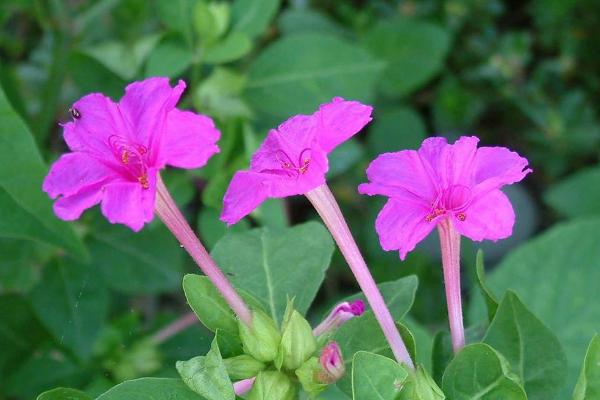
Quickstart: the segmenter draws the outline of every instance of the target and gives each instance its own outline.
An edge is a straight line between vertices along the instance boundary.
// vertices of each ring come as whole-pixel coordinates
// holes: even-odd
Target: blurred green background
[[[556,333],[568,353],[570,385],[574,382],[587,342],[600,327],[600,165],[600,124],[598,117],[600,94],[600,2],[593,0],[408,0],[247,0],[221,1],[187,0],[1,0],[0,5],[0,183],[0,399],[29,399],[54,386],[78,387],[95,396],[120,381],[142,376],[176,376],[173,362],[206,352],[210,333],[197,325],[157,346],[146,339],[170,321],[188,311],[181,287],[183,273],[198,271],[160,223],[153,223],[138,234],[106,222],[96,209],[86,212],[81,220],[70,224],[60,222],[51,213],[51,202],[40,189],[48,164],[66,150],[59,123],[68,120],[69,105],[87,92],[102,92],[118,100],[127,82],[157,75],[186,80],[188,87],[180,106],[212,116],[222,132],[221,151],[204,169],[192,171],[170,170],[164,174],[167,185],[209,249],[229,231],[218,219],[223,194],[234,171],[244,167],[269,128],[297,113],[310,113],[336,95],[375,105],[374,122],[331,155],[329,182],[379,283],[410,274],[419,276],[419,289],[409,322],[424,343],[447,325],[437,237],[433,234],[401,263],[397,254],[381,251],[373,224],[384,199],[360,197],[356,189],[369,162],[379,153],[417,147],[426,136],[443,135],[453,139],[463,134],[477,134],[485,145],[506,145],[528,158],[534,171],[524,182],[506,190],[516,209],[518,219],[512,238],[496,243],[463,243],[465,302],[471,303],[467,324],[477,325],[483,315],[476,291],[472,291],[475,249],[484,248],[491,286],[499,292],[511,286]],[[239,232],[256,226],[283,227],[317,218],[303,197],[269,201],[230,231]],[[358,290],[343,260],[337,252],[309,315],[315,319],[336,300]]]

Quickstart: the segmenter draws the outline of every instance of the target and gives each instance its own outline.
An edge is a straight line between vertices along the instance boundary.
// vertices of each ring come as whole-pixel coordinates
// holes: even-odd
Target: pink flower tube
[[[371,163],[367,170],[369,182],[359,186],[359,193],[370,195],[383,195],[390,198],[377,217],[376,228],[382,248],[387,251],[398,250],[401,260],[437,226],[439,232],[451,334],[455,353],[464,346],[464,333],[461,300],[460,277],[460,239],[461,234],[475,241],[504,239],[511,235],[515,219],[515,215],[510,201],[500,189],[502,186],[518,182],[531,172],[526,159],[504,147],[477,147],[478,137],[462,137],[453,144],[448,144],[446,138],[435,137],[426,139],[418,151],[410,150],[382,154]]]
[[[125,90],[125,94],[118,103],[99,93],[89,94],[77,101],[70,110],[73,121],[64,124],[64,138],[71,152],[63,155],[53,164],[43,183],[43,190],[55,199],[54,210],[58,217],[65,220],[77,220],[84,210],[100,203],[102,213],[110,222],[124,224],[136,232],[152,220],[155,211],[217,288],[241,320],[248,324],[252,321],[248,308],[210,257],[185,220],[160,179],[159,170],[167,166],[190,169],[202,167],[211,156],[219,151],[216,143],[221,135],[209,117],[174,108],[186,86],[181,80],[174,88],[170,86],[168,78],[157,78],[131,83]]]
[[[372,108],[355,101],[347,101],[339,97],[326,104],[321,105],[317,111],[311,115],[296,115],[269,132],[265,140],[252,157],[249,170],[239,171],[235,174],[224,197],[224,205],[221,219],[229,225],[234,224],[247,215],[268,198],[282,198],[287,196],[304,194],[311,202],[325,223],[346,259],[357,281],[369,303],[398,361],[413,367],[412,361],[401,338],[390,313],[363,259],[334,198],[326,185],[325,176],[328,169],[328,154],[336,147],[360,131],[371,119]]]

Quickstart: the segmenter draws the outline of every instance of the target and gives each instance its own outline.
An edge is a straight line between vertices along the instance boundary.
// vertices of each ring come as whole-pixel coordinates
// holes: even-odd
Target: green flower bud
[[[250,355],[258,361],[267,362],[273,361],[277,355],[279,345],[281,340],[281,336],[274,321],[270,317],[260,310],[253,310],[253,318],[252,327],[250,328],[243,323],[239,321],[239,328],[240,336],[243,346],[244,352]]]
[[[304,390],[308,394],[311,399],[315,397],[327,388],[327,384],[322,381],[321,376],[323,373],[323,369],[318,358],[312,357],[299,368],[295,372]]]
[[[247,396],[247,400],[296,400],[298,395],[298,388],[293,383],[288,376],[278,371],[261,371],[258,375],[250,391]]]
[[[245,354],[225,359],[223,361],[229,376],[232,380],[241,380],[253,377],[255,376],[267,366],[264,363],[255,359],[252,356]]]
[[[311,326],[301,314],[291,308],[291,304],[288,304],[288,309],[285,316],[283,325],[281,341],[275,364],[279,369],[283,368],[292,371],[298,368],[314,354],[317,348],[317,342],[313,335]]]

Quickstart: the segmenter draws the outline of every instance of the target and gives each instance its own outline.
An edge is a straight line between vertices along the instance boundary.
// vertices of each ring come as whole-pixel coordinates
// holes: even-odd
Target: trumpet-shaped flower
[[[251,212],[268,198],[278,198],[306,193],[325,183],[325,175],[328,170],[327,154],[340,144],[361,130],[371,119],[372,108],[355,101],[347,101],[338,97],[331,102],[320,106],[319,110],[311,115],[296,115],[269,132],[266,139],[252,157],[249,170],[240,171],[235,174],[224,197],[224,208],[220,219],[229,224],[234,224]]]
[[[56,200],[54,210],[58,217],[65,220],[76,220],[85,209],[101,203],[101,211],[111,223],[122,223],[137,231],[153,219],[158,171],[167,165],[182,168],[197,168],[205,164],[209,158],[219,150],[216,143],[221,135],[210,118],[192,112],[179,110],[175,107],[186,85],[182,80],[173,88],[168,79],[155,77],[126,86],[125,94],[118,103],[99,93],[89,94],[77,101],[70,110],[72,120],[64,125],[64,138],[71,152],[63,155],[52,166],[43,184],[43,190]]]
[[[479,139],[475,137],[461,137],[453,144],[448,144],[446,138],[434,137],[425,140],[419,150],[408,150],[382,154],[371,163],[367,170],[369,182],[358,186],[361,194],[388,196],[389,200],[379,214],[376,221],[376,228],[383,250],[399,250],[401,260],[441,222],[450,220],[453,227],[461,234],[475,241],[503,239],[511,235],[515,219],[515,215],[510,201],[499,188],[522,180],[531,170],[526,159],[504,147],[477,147]]]

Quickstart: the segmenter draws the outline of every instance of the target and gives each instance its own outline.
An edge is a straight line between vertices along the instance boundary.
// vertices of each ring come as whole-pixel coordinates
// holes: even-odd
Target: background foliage
[[[555,389],[565,396],[572,392],[588,342],[600,328],[600,307],[597,300],[600,278],[600,126],[597,110],[600,98],[599,3],[595,1],[363,0],[237,0],[231,1],[175,0],[3,0],[0,4],[0,366],[0,399],[30,399],[50,387],[65,386],[83,389],[92,399],[123,380],[142,377],[176,378],[175,361],[208,352],[212,335],[199,324],[161,344],[151,339],[154,332],[188,310],[181,284],[184,273],[197,271],[163,226],[156,222],[136,235],[121,226],[110,226],[95,209],[73,224],[57,220],[40,185],[48,166],[64,149],[59,123],[68,119],[68,106],[85,93],[99,91],[119,99],[127,82],[156,74],[185,79],[189,86],[181,105],[212,116],[222,130],[221,151],[202,171],[167,171],[164,177],[176,200],[234,283],[254,295],[273,315],[282,316],[286,298],[270,298],[260,274],[264,259],[252,258],[256,248],[268,248],[285,291],[299,291],[299,281],[282,268],[293,264],[292,273],[313,278],[295,304],[304,312],[317,295],[308,315],[316,321],[331,304],[357,290],[346,266],[322,227],[311,223],[287,230],[288,226],[317,218],[303,198],[269,202],[229,231],[218,219],[222,196],[234,171],[247,165],[249,156],[269,128],[295,113],[309,113],[336,95],[375,105],[375,119],[366,130],[332,154],[329,179],[378,282],[392,281],[389,292],[415,294],[417,279],[395,280],[417,274],[419,287],[412,310],[405,319],[422,346],[417,357],[431,368],[429,351],[435,332],[446,327],[439,252],[434,234],[404,261],[381,250],[372,225],[382,200],[362,198],[355,192],[368,162],[381,152],[417,147],[425,136],[437,134],[454,137],[475,132],[486,145],[506,145],[528,157],[535,172],[521,184],[507,190],[519,216],[512,238],[496,243],[463,243],[464,290],[470,305],[468,326],[487,320],[476,284],[475,249],[485,249],[491,290],[500,298],[508,287],[555,333],[567,354],[567,381]],[[496,372],[503,374],[497,354],[479,345]],[[521,301],[508,291],[496,312],[508,312],[508,303]],[[499,350],[492,325],[483,341]],[[289,251],[292,243],[311,249],[310,254]],[[404,315],[413,298],[398,306],[394,315]],[[530,398],[537,391],[528,387],[527,372],[520,371]],[[444,391],[456,384],[450,375],[443,383]],[[100,398],[120,398],[117,389]],[[345,398],[331,391],[328,398]]]

